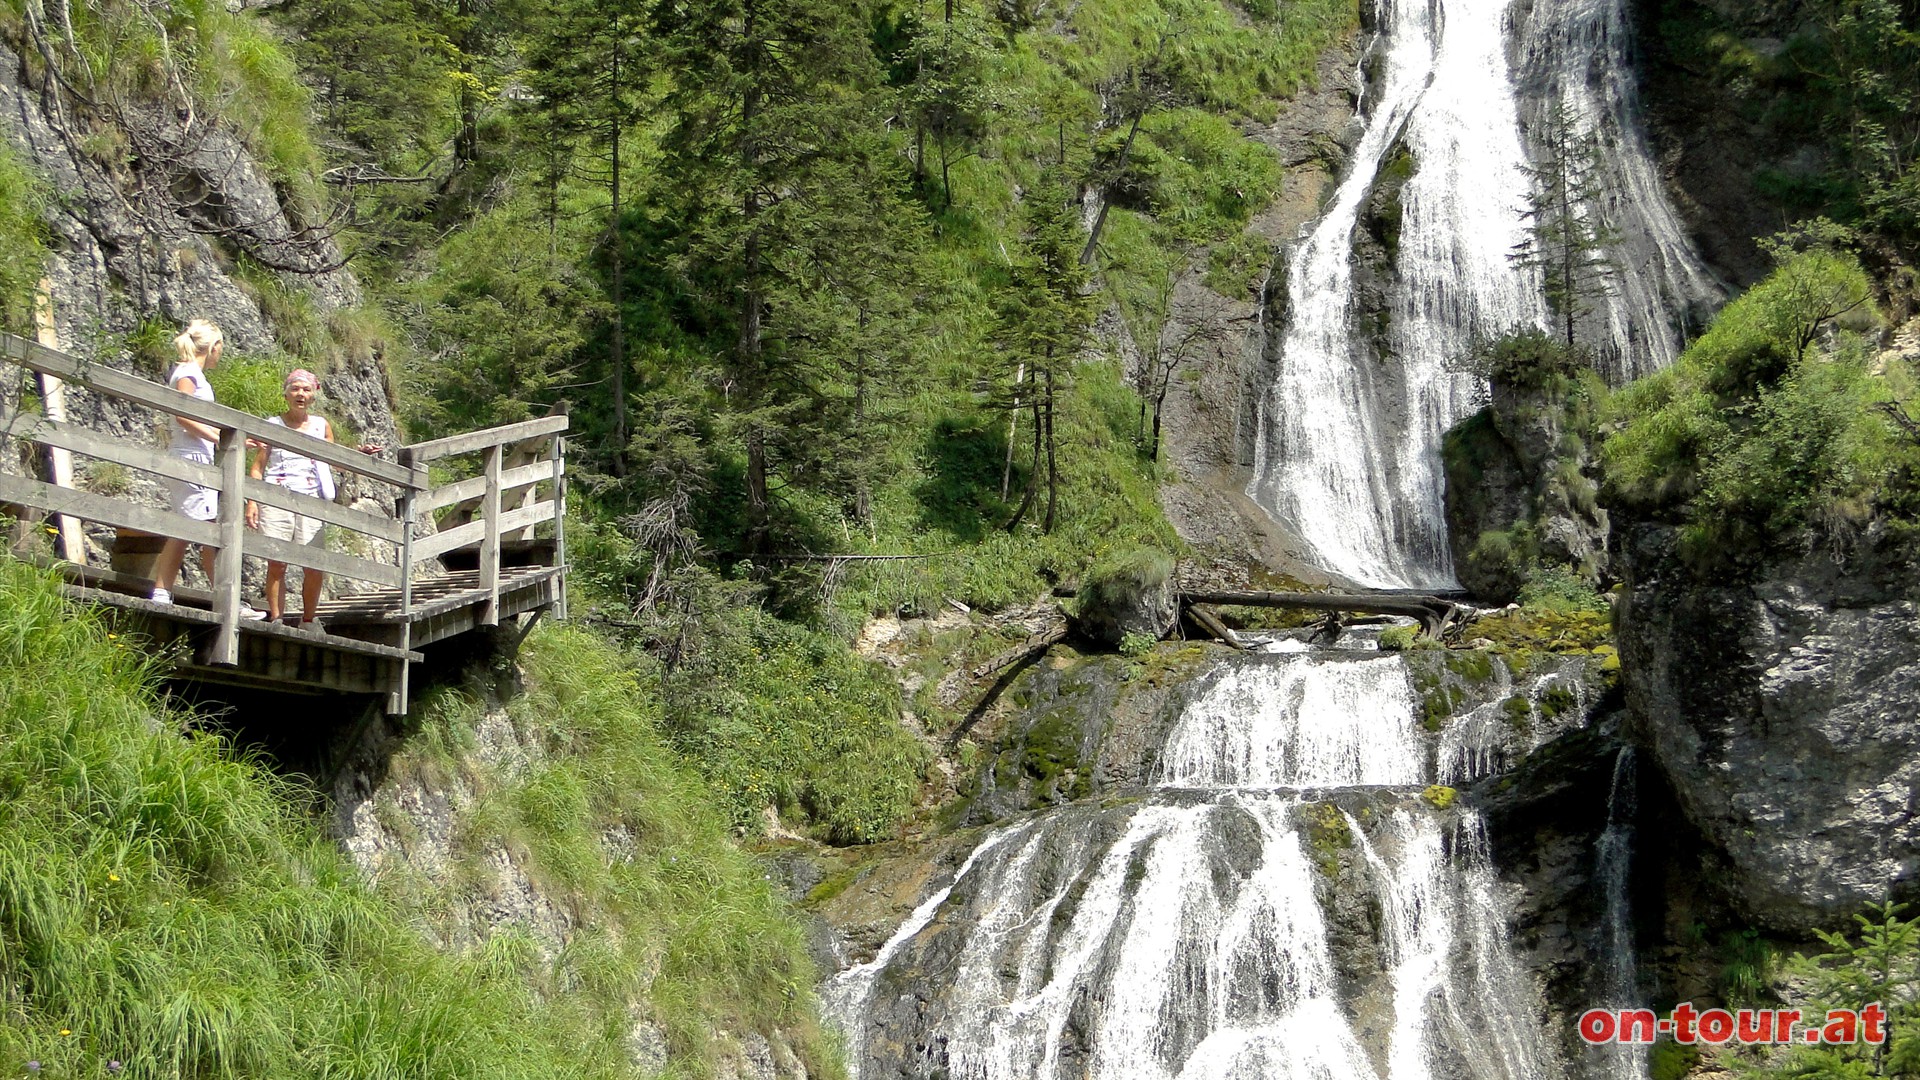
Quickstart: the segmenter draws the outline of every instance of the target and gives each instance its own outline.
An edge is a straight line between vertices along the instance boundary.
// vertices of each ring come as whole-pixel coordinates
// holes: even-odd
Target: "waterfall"
[[[1352,654],[1244,657],[1211,673],[1172,727],[1154,787],[1136,802],[1056,808],[992,835],[867,963],[840,973],[826,989],[827,1012],[845,1031],[856,1077],[945,1077],[954,1080],[1394,1080],[1536,1080],[1553,1072],[1536,1028],[1540,1005],[1531,983],[1510,968],[1502,907],[1475,815],[1434,809],[1419,794],[1431,777],[1405,661],[1396,655]],[[1381,972],[1341,964],[1333,904],[1336,887],[1364,892],[1360,907],[1382,911]],[[1329,880],[1328,857],[1335,848],[1348,851],[1353,872]],[[1356,997],[1376,1002],[1368,1016],[1353,1015]]]
[[[1453,583],[1441,511],[1442,483],[1435,451],[1439,435],[1471,407],[1472,379],[1449,368],[1472,337],[1545,318],[1535,282],[1506,258],[1523,234],[1514,193],[1524,190],[1523,150],[1503,45],[1505,0],[1454,0],[1446,5],[1388,0],[1373,51],[1385,64],[1375,100],[1368,103],[1363,133],[1328,209],[1290,256],[1277,378],[1264,399],[1251,495],[1310,545],[1314,562],[1366,586],[1435,587]],[[1388,155],[1398,145],[1413,153],[1415,171],[1403,190],[1398,267],[1401,281],[1391,308],[1393,357],[1375,357],[1355,324],[1353,238],[1359,212]]]
[[[1328,207],[1290,253],[1274,383],[1260,400],[1251,496],[1307,545],[1309,561],[1363,586],[1445,588],[1455,583],[1443,516],[1444,482],[1437,453],[1441,434],[1474,408],[1481,388],[1458,366],[1477,340],[1547,320],[1537,275],[1513,264],[1509,256],[1524,237],[1529,182],[1522,129],[1536,130],[1552,100],[1566,100],[1583,132],[1596,132],[1603,152],[1602,205],[1585,208],[1622,234],[1606,295],[1588,322],[1606,372],[1619,379],[1661,367],[1678,351],[1680,316],[1717,298],[1718,291],[1691,250],[1655,174],[1634,91],[1624,0],[1538,0],[1524,29],[1509,25],[1507,0],[1382,0],[1381,30],[1369,50],[1382,69],[1363,106],[1363,130]],[[1410,155],[1412,173],[1400,191],[1397,247],[1380,313],[1365,311],[1355,281],[1355,235],[1361,210],[1399,149]],[[1508,41],[1523,29],[1521,70],[1508,66]]]
[[[1521,79],[1524,123],[1530,131],[1541,132],[1555,103],[1564,106],[1573,121],[1576,137],[1597,139],[1600,150],[1599,198],[1587,210],[1622,240],[1609,257],[1616,267],[1581,330],[1596,349],[1598,367],[1615,385],[1665,367],[1678,355],[1688,323],[1704,321],[1704,312],[1724,299],[1726,290],[1703,265],[1681,226],[1658,175],[1647,139],[1634,73],[1633,39],[1625,0],[1536,0],[1522,36]]]
[[[1596,871],[1604,899],[1604,948],[1606,960],[1601,1006],[1615,1010],[1643,1006],[1639,995],[1628,888],[1637,801],[1633,747],[1625,746],[1617,754],[1607,809],[1607,823],[1597,843]],[[1648,1048],[1642,1045],[1620,1044],[1599,1048],[1605,1059],[1605,1076],[1610,1080],[1648,1080]]]

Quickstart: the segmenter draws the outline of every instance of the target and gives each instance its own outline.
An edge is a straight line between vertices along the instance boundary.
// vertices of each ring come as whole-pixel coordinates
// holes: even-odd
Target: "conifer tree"
[[[879,66],[868,43],[869,28],[858,7],[796,0],[658,0],[652,11],[655,63],[669,89],[664,112],[671,118],[662,143],[661,174],[672,177],[682,235],[672,269],[714,320],[732,324],[722,351],[726,396],[739,422],[744,451],[748,549],[765,550],[771,523],[770,476],[780,434],[813,404],[826,368],[842,362],[834,328],[805,318],[803,305],[819,302],[818,289],[844,295],[852,279],[833,270],[854,247],[870,254],[901,246],[872,238],[895,223],[876,211],[872,195],[893,164],[883,140]]]
[[[636,0],[562,0],[552,5],[530,47],[530,83],[548,142],[549,191],[557,193],[565,169],[606,187],[609,205],[605,236],[608,261],[610,331],[607,382],[612,417],[609,464],[615,476],[624,476],[629,430],[624,296],[623,179],[623,135],[640,115],[646,76],[636,58],[644,13]],[[557,212],[557,195],[549,200],[550,215]]]
[[[1541,162],[1524,168],[1533,185],[1522,215],[1529,223],[1529,232],[1509,256],[1516,264],[1541,271],[1544,297],[1560,323],[1566,345],[1574,346],[1577,319],[1592,307],[1590,301],[1604,294],[1606,276],[1614,270],[1608,251],[1619,242],[1618,234],[1598,218],[1601,162],[1597,140],[1592,134],[1580,135],[1570,109],[1557,102],[1548,116]]]
[[[1078,256],[1086,237],[1060,169],[1050,169],[1035,188],[1025,193],[1024,234],[1000,300],[997,338],[1004,350],[1004,360],[1025,368],[1032,386],[1024,404],[1031,414],[1033,441],[1028,487],[1007,529],[1015,529],[1030,511],[1039,483],[1041,457],[1044,451],[1047,495],[1042,524],[1043,532],[1051,533],[1057,517],[1059,474],[1055,428],[1060,395],[1070,384],[1072,368],[1086,342],[1095,311],[1095,300],[1088,290],[1089,272]],[[1021,407],[1017,396],[1008,407]]]

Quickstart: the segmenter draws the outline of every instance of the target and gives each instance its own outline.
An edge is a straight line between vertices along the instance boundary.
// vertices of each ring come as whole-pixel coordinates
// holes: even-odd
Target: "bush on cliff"
[[[1781,251],[1781,265],[1772,275],[1729,305],[1672,368],[1632,384],[1613,397],[1610,423],[1618,428],[1604,444],[1607,501],[1642,515],[1679,523],[1687,552],[1704,565],[1772,555],[1822,539],[1841,546],[1874,518],[1912,519],[1920,476],[1920,445],[1894,424],[1889,409],[1912,415],[1912,374],[1898,361],[1879,365],[1856,329],[1872,324],[1871,287],[1857,260],[1839,250]]]

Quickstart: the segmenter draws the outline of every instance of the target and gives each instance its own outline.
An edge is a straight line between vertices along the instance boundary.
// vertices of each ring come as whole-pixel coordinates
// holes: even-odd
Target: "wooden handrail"
[[[0,358],[97,392],[221,429],[241,431],[248,439],[287,449],[343,470],[404,488],[423,489],[428,485],[423,471],[412,470],[219,404],[205,402],[174,389],[101,364],[83,361],[11,334],[0,332]]]
[[[458,454],[474,452],[509,443],[525,441],[566,431],[570,420],[565,414],[560,414],[409,445],[412,460],[416,465]]]

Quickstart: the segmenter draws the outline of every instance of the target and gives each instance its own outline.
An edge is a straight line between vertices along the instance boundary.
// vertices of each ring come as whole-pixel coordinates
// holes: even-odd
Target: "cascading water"
[[[1293,654],[1235,661],[1212,674],[1168,735],[1155,788],[1139,802],[1059,808],[991,835],[867,964],[842,972],[827,987],[828,1010],[846,1032],[857,1077],[947,1077],[953,1080],[1426,1080],[1439,1076],[1489,1080],[1536,1080],[1557,1071],[1541,1045],[1533,985],[1511,969],[1499,903],[1475,816],[1437,810],[1418,794],[1432,776],[1408,669],[1400,656]],[[1329,842],[1360,847],[1354,874],[1342,880],[1383,913],[1376,968],[1337,964],[1325,858]]]
[[[1550,99],[1567,99],[1581,129],[1601,136],[1603,205],[1588,208],[1623,236],[1596,330],[1606,372],[1622,378],[1666,364],[1678,350],[1677,316],[1719,295],[1684,238],[1654,172],[1634,95],[1623,0],[1539,0],[1527,24],[1523,79],[1509,69],[1508,0],[1382,0],[1381,31],[1370,50],[1382,70],[1363,107],[1364,129],[1328,208],[1289,256],[1284,327],[1279,336],[1275,382],[1261,400],[1251,496],[1307,544],[1309,561],[1364,586],[1443,588],[1455,584],[1442,511],[1444,490],[1437,452],[1442,433],[1474,408],[1480,387],[1457,367],[1476,340],[1547,321],[1537,276],[1509,258],[1524,236],[1528,184],[1522,130],[1536,127]],[[1354,268],[1358,215],[1398,149],[1409,154],[1413,172],[1399,192],[1400,216],[1382,333],[1358,302]]]
[[[1643,1007],[1639,994],[1628,892],[1637,798],[1633,747],[1627,745],[1617,754],[1608,805],[1607,823],[1597,843],[1596,873],[1604,896],[1605,923],[1604,951],[1607,959],[1601,1006],[1616,1009]],[[1648,1048],[1642,1045],[1618,1044],[1601,1048],[1607,1080],[1645,1080],[1649,1077]]]
[[[1610,382],[1620,383],[1665,367],[1678,355],[1688,324],[1702,322],[1703,310],[1719,304],[1727,292],[1702,263],[1682,229],[1656,170],[1647,138],[1634,74],[1633,41],[1625,0],[1536,0],[1522,36],[1521,89],[1523,122],[1530,132],[1544,132],[1555,104],[1565,107],[1577,138],[1597,140],[1602,167],[1593,179],[1599,196],[1586,210],[1620,240],[1608,256],[1614,268],[1583,327],[1584,337],[1596,347],[1596,363]]]
[[[1445,5],[1389,0],[1374,50],[1385,64],[1376,98],[1367,103],[1365,128],[1331,204],[1288,261],[1287,310],[1276,381],[1264,400],[1251,495],[1311,545],[1313,562],[1363,585],[1429,588],[1453,583],[1441,509],[1442,489],[1435,451],[1439,435],[1472,405],[1473,380],[1448,367],[1473,337],[1544,319],[1536,283],[1506,257],[1523,234],[1514,196],[1526,183],[1517,112],[1504,60],[1504,0],[1456,0]],[[1413,155],[1416,170],[1403,189],[1398,266],[1402,281],[1393,306],[1393,358],[1372,357],[1370,339],[1355,328],[1353,237],[1359,211],[1391,149],[1404,145]]]

